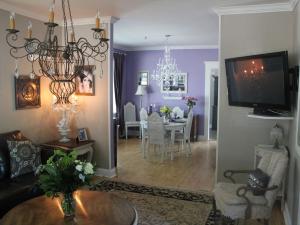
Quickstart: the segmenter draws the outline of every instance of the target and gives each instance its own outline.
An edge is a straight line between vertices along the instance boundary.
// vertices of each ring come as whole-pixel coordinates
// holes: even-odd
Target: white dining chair
[[[148,138],[147,143],[147,147],[146,149],[147,153],[144,152],[144,156],[145,156],[149,154],[149,144],[154,145],[154,147],[158,146],[160,150],[161,154],[161,161],[164,161],[165,156],[168,151],[170,141],[170,137],[166,132],[163,121],[163,120],[162,116],[161,118],[158,113],[154,112],[148,117],[147,128],[147,132]]]
[[[134,105],[130,102],[128,102],[124,107],[124,113],[125,131],[125,135],[127,140],[128,138],[128,128],[136,127],[140,129],[140,122],[136,120],[136,109]]]
[[[139,115],[140,113],[140,135],[142,139],[142,141],[141,146],[142,152],[145,147],[145,141],[147,138],[147,132],[145,128],[144,127],[148,119],[148,115],[147,111],[143,108],[141,108]]]
[[[188,115],[187,121],[186,122],[186,126],[184,128],[184,132],[182,133],[176,133],[175,136],[175,140],[176,142],[180,142],[182,147],[182,150],[189,150],[187,151],[187,155],[192,153],[190,141],[190,136],[192,124],[193,118],[193,113],[191,110]],[[188,149],[187,148],[188,146]]]
[[[180,118],[180,119],[184,118],[184,112],[185,111],[181,110],[181,108],[177,106],[172,109],[171,117],[174,118],[175,118],[176,115],[176,118]]]

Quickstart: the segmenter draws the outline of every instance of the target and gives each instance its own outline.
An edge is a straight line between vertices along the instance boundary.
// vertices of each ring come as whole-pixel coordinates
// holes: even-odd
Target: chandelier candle
[[[13,28],[14,30],[16,26],[15,19],[15,13],[13,12],[11,12],[10,16],[9,25],[9,29],[13,30]]]
[[[30,21],[28,22],[27,35],[28,39],[31,39],[32,37],[32,22]]]
[[[98,9],[96,17],[96,29],[99,29],[100,27],[100,13]]]
[[[49,19],[49,23],[54,23],[54,13],[55,1],[53,0],[53,1],[49,8],[49,17],[48,15]]]

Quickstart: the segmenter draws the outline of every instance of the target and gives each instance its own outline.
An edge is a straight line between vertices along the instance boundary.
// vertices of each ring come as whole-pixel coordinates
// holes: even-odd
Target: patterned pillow
[[[35,172],[38,167],[41,163],[41,159],[40,150],[38,147],[34,146],[30,140],[14,141],[9,140],[7,141],[10,154],[10,158],[11,178],[13,178],[28,173]]]

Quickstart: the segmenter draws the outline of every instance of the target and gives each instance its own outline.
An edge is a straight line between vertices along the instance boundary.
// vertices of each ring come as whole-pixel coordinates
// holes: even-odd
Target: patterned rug
[[[213,218],[212,204],[213,198],[209,193],[199,193],[182,191],[148,186],[127,183],[109,180],[103,180],[93,186],[93,190],[112,192],[117,195],[130,201],[135,207],[138,213],[139,221],[138,225],[215,225]]]

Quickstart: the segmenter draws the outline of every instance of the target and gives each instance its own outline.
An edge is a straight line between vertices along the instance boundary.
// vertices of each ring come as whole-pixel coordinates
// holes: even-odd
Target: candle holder
[[[20,32],[19,30],[15,29],[9,29],[11,28],[5,30],[12,34],[14,34]]]
[[[59,25],[57,23],[51,22],[45,22],[44,24],[49,27],[56,27]]]
[[[90,29],[93,30],[94,32],[101,33],[99,32],[104,31],[104,29],[100,28],[94,28]]]

